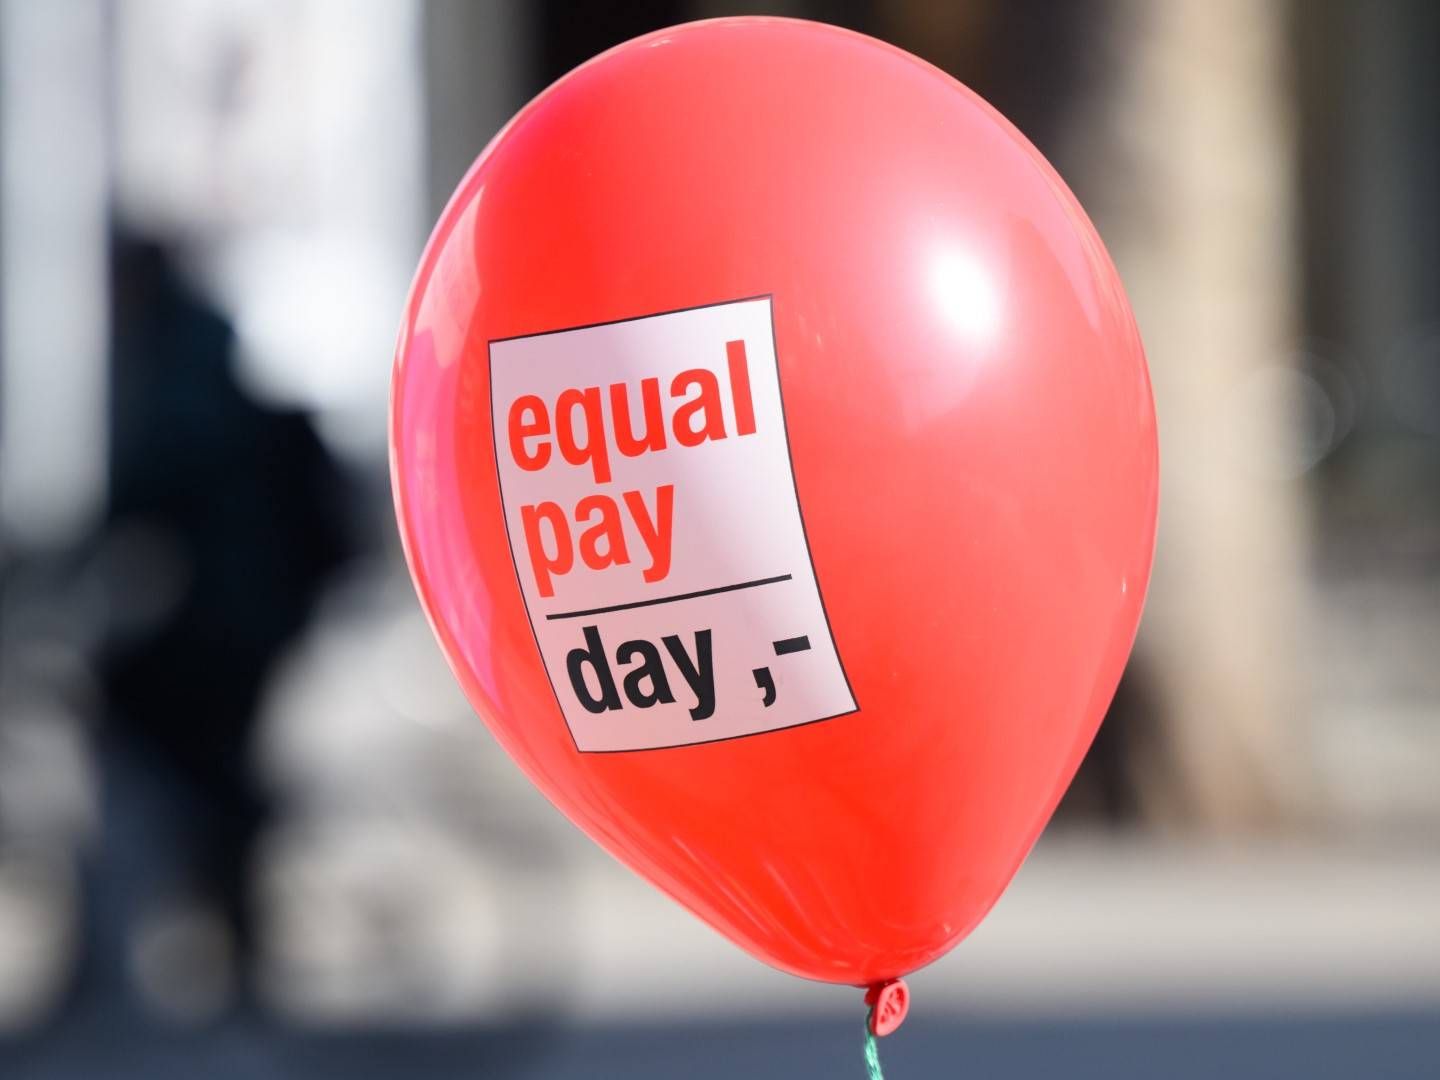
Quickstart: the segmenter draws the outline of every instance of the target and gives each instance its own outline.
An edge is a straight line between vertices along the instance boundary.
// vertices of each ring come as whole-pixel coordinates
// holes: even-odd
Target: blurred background
[[[1426,0],[795,0],[758,5],[701,0],[587,4],[542,0],[0,0],[0,1077],[75,1078],[860,1076],[860,993],[799,982],[765,969],[608,860],[547,806],[500,753],[453,687],[406,579],[390,514],[384,422],[391,351],[406,288],[430,223],[474,156],[518,106],[578,62],[637,33],[698,17],[762,12],[819,18],[874,34],[934,61],[994,102],[1052,159],[1094,217],[1127,282],[1151,360],[1163,443],[1161,544],[1141,639],[1113,710],[1061,814],[988,922],[951,956],[912,980],[918,1008],[883,1051],[892,1076],[1440,1077],[1440,5]]]

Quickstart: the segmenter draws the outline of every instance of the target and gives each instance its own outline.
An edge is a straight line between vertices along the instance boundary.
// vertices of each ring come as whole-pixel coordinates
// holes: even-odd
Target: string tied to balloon
[[[878,1039],[894,1032],[901,1025],[908,1014],[910,995],[908,987],[903,980],[897,978],[874,984],[868,988],[864,1000],[869,1007],[865,1029],[864,1052],[868,1080],[884,1080],[878,1052]]]

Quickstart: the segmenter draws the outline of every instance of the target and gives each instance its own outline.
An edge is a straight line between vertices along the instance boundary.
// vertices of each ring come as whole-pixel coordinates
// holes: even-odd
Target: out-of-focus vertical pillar
[[[421,0],[286,0],[263,3],[214,3],[207,0],[109,0],[112,10],[114,208],[119,219],[132,233],[163,243],[236,328],[235,371],[245,393],[312,413],[329,445],[369,467],[384,463],[389,354],[427,218],[423,192],[420,62]]]
[[[1221,828],[1282,820],[1305,808],[1308,783],[1301,728],[1304,692],[1297,672],[1308,553],[1294,426],[1306,383],[1293,368],[1298,279],[1293,228],[1297,155],[1285,5],[1239,0],[1113,0],[1107,11],[1107,83],[1097,87],[1073,132],[1093,142],[1067,147],[1067,157],[1080,163],[1079,185],[1126,283],[1149,355],[1160,423],[1162,493],[1158,556],[1139,649],[1160,687],[1162,732],[1156,756],[1135,770],[1149,815]]]
[[[524,103],[532,87],[534,9],[520,0],[429,0],[423,5],[428,194],[431,221],[437,217],[471,163],[493,136]]]
[[[95,520],[104,498],[107,430],[106,165],[106,6],[103,0],[0,0],[0,533],[7,544],[33,548],[68,543]]]

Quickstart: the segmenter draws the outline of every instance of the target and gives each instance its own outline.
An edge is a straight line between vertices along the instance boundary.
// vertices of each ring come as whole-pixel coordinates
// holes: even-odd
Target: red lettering
[[[580,535],[578,543],[582,560],[591,569],[600,570],[630,561],[619,508],[614,499],[606,495],[591,495],[581,499],[576,506],[575,514],[577,523],[590,521],[598,510],[600,521],[589,527]],[[606,542],[604,552],[599,551],[599,543],[602,539]]]
[[[628,391],[626,384],[617,382],[610,387],[610,401],[617,446],[621,453],[628,457],[636,457],[648,450],[661,451],[666,447],[664,422],[661,409],[659,383],[658,378],[642,379],[640,387],[645,429],[644,437],[640,440],[635,437],[630,415]]]
[[[549,419],[543,400],[535,395],[524,395],[513,402],[509,412],[508,428],[510,448],[514,459],[521,468],[530,471],[539,470],[547,464],[551,456],[552,448],[548,441],[541,442],[532,453],[525,447],[525,438],[550,434]],[[526,413],[533,418],[526,420]]]
[[[648,582],[659,581],[668,576],[672,559],[674,485],[664,485],[656,488],[656,509],[652,518],[640,491],[626,491],[623,496],[627,507],[650,556],[651,566],[643,571],[644,580]]]
[[[565,513],[557,503],[547,501],[522,507],[521,516],[530,560],[540,595],[547,597],[555,595],[551,575],[567,574],[573,567],[573,549]],[[549,521],[555,552],[553,556],[547,553],[540,526]]]
[[[694,447],[708,440],[718,440],[726,437],[718,379],[711,370],[700,368],[684,370],[674,377],[671,386],[671,396],[679,398],[691,387],[697,387],[699,391],[697,395],[677,408],[672,419],[673,431],[677,442],[684,446]],[[699,415],[702,425],[697,429],[692,422]]]
[[[745,343],[743,340],[729,341],[726,346],[731,389],[736,421],[737,436],[754,434],[756,430]]]
[[[612,482],[611,447],[628,459],[667,448],[667,428],[659,377],[646,377],[639,382],[639,417],[635,413],[628,384],[619,381],[608,386],[609,417],[605,413],[605,398],[599,386],[563,389],[555,400],[552,417],[541,397],[530,393],[513,400],[508,414],[508,440],[513,460],[525,471],[540,471],[550,463],[555,447],[570,466],[588,466],[597,484]],[[670,381],[669,394],[676,404],[668,426],[676,443],[687,448],[727,438],[724,406],[717,371],[699,367],[682,371]],[[745,341],[726,342],[728,374],[736,434],[744,437],[757,429]]]
[[[557,398],[555,410],[557,443],[565,460],[574,466],[589,464],[596,483],[610,482],[611,477],[599,387],[591,387],[584,390],[566,389]],[[581,444],[577,440],[573,417],[578,408],[584,417],[585,443]]]

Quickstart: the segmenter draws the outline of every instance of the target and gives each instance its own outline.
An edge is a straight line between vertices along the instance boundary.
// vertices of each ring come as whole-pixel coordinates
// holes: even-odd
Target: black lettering
[[[596,626],[587,626],[582,629],[587,647],[571,649],[567,656],[567,669],[576,697],[589,712],[598,714],[610,710],[620,710],[623,706],[618,694],[601,638]],[[583,668],[587,663],[594,669],[600,694],[596,697],[592,695]]]
[[[715,707],[714,677],[711,653],[711,631],[706,629],[696,632],[696,656],[693,663],[678,635],[665,636],[662,640],[670,655],[697,699],[696,705],[688,710],[693,721],[705,719],[713,714]]]
[[[640,708],[648,708],[658,703],[671,703],[675,701],[658,648],[648,640],[639,639],[624,642],[617,651],[617,662],[622,665],[630,663],[632,657],[638,654],[643,657],[643,661],[626,675],[623,683],[625,695],[631,703]],[[650,689],[648,693],[640,687],[642,682],[647,676],[650,680]]]

